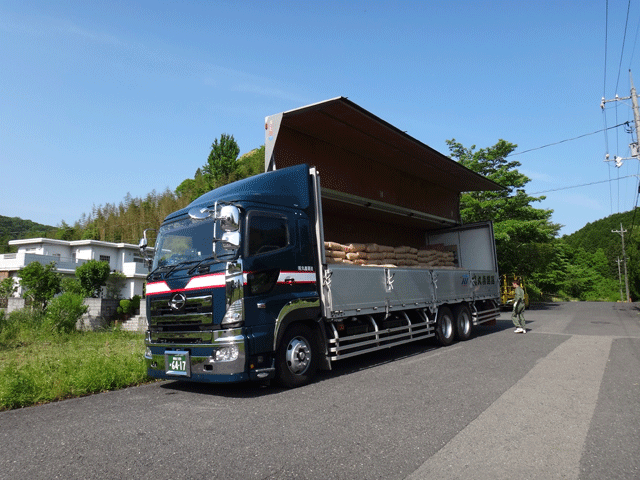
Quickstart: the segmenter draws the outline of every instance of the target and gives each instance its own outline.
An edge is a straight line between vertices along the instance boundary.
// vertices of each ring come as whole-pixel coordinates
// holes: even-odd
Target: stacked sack
[[[338,243],[332,242],[324,242],[326,260],[328,264],[342,263],[346,258],[346,247]]]
[[[396,259],[396,266],[420,266],[419,263],[417,253],[418,255],[418,249],[412,247],[404,246],[395,247],[394,251]]]
[[[351,263],[359,265],[384,265],[391,264],[390,261],[394,256],[394,251],[393,247],[383,246],[373,243],[371,244],[350,244],[346,246],[346,259],[345,263]]]
[[[353,243],[345,245],[334,242],[324,242],[327,264],[343,263],[367,266],[406,267],[431,268],[436,267],[455,267],[456,265],[454,253],[443,249],[421,250],[407,246],[394,247],[378,245],[374,243],[368,244]]]
[[[456,265],[455,256],[453,252],[449,251],[427,250],[420,250],[418,253],[418,259],[420,266],[429,267],[455,267]]]

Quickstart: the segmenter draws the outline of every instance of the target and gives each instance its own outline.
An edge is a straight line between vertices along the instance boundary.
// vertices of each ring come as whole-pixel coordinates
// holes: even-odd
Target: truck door
[[[245,270],[247,274],[247,284],[246,295],[252,299],[246,306],[248,316],[249,310],[255,306],[259,311],[254,312],[257,318],[263,319],[257,323],[272,323],[283,307],[294,298],[315,285],[315,273],[301,270],[299,265],[300,255],[295,221],[292,214],[253,210],[247,214],[247,239],[245,247]]]

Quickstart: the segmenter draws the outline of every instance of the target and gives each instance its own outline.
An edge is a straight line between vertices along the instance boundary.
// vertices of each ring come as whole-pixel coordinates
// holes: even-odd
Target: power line
[[[638,24],[636,28],[636,32],[634,40],[633,49],[632,47],[631,57],[629,61],[629,69],[631,69],[632,63],[634,56],[636,44],[637,44],[638,34],[640,30],[640,16],[639,19]]]
[[[620,58],[618,75],[616,85],[616,94],[618,90],[620,76],[623,57],[626,40],[627,29],[629,17],[630,6],[631,0],[629,0],[628,3],[627,13],[626,16],[624,32],[623,37],[622,46]]]
[[[608,36],[608,0],[606,0],[605,23],[605,34],[604,57],[604,67],[603,90],[603,99],[606,95],[606,82],[607,62],[607,58]]]
[[[637,175],[627,175],[629,176],[618,177],[617,179],[609,180],[597,181],[584,184],[570,186],[547,190],[530,193],[530,195],[534,195],[539,194],[559,191],[569,189],[576,188],[598,184],[610,182],[632,177],[637,177]]]
[[[556,145],[575,140],[588,136],[603,132],[610,129],[617,128],[624,125],[628,125],[631,123],[628,121],[623,123],[622,123],[612,127],[607,127],[603,129],[571,138],[563,140],[549,144],[519,152],[508,155],[510,157],[522,154]]]
[[[603,92],[603,100],[606,96],[607,63],[608,41],[608,0],[605,1],[605,34],[604,57]],[[613,208],[611,176],[611,168],[608,169],[610,202],[610,210],[613,214]],[[605,109],[602,109],[602,114],[604,130],[606,133],[607,128],[607,118]],[[605,154],[609,155],[608,135],[605,133]]]

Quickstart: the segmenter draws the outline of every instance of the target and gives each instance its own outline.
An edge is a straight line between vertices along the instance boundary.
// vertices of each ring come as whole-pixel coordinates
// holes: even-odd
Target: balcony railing
[[[136,275],[142,275],[147,276],[150,270],[143,264],[138,262],[124,262],[123,267],[122,273],[129,277]]]
[[[85,259],[77,259],[53,255],[44,255],[29,253],[13,253],[9,254],[4,254],[0,255],[0,271],[16,271],[35,261],[45,265],[54,262],[58,271],[69,273],[74,272],[76,268],[89,261]],[[125,262],[121,271],[129,278],[136,276],[146,276],[149,272],[148,268],[142,263],[134,261],[132,262]]]
[[[85,259],[78,259],[63,257],[56,255],[45,255],[29,253],[12,253],[10,254],[4,254],[0,255],[0,270],[18,270],[33,262],[37,262],[46,265],[52,262],[56,263],[56,269],[62,271],[74,271],[79,266],[87,262]]]

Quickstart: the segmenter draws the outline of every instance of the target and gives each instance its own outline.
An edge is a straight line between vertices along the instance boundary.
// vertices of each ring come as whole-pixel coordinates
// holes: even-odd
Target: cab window
[[[248,226],[248,245],[247,256],[253,256],[275,251],[287,247],[290,243],[290,238],[287,218],[279,216],[259,213],[249,215]]]

